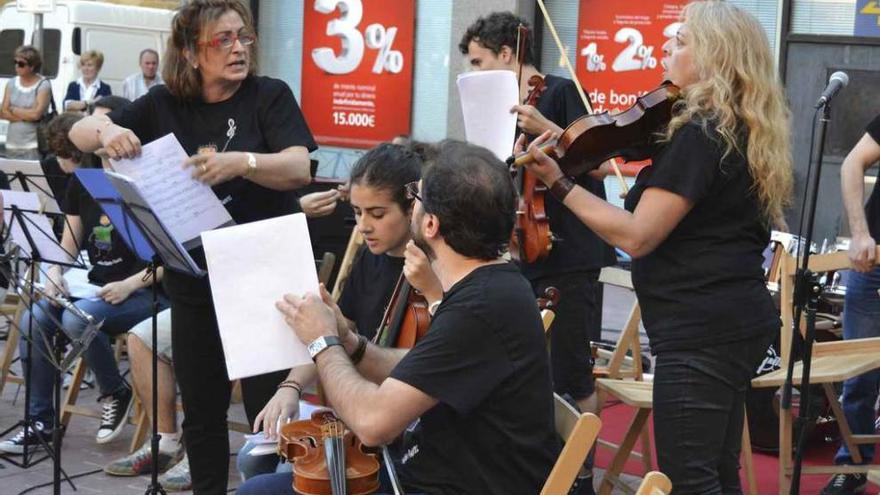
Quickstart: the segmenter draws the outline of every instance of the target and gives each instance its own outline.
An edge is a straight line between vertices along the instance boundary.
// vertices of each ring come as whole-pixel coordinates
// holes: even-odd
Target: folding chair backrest
[[[668,495],[671,491],[672,486],[669,478],[662,473],[657,471],[647,473],[635,495]]]
[[[598,435],[601,425],[601,421],[596,415],[589,413],[580,413],[562,397],[554,394],[555,422],[557,433],[566,442],[541,491],[541,495],[551,495],[564,494],[569,491]]]

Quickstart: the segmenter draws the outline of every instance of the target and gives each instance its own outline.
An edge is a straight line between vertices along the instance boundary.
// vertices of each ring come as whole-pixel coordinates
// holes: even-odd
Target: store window
[[[447,129],[446,120],[448,101],[450,30],[453,0],[416,1],[416,34],[412,121],[412,137],[417,140],[436,141],[446,137]],[[259,61],[261,74],[281,79],[288,83],[298,98],[301,94],[302,41],[304,0],[270,1],[260,2],[258,20],[260,39]],[[347,177],[351,167],[363,150],[323,146],[312,156],[319,161],[318,175],[332,177]]]

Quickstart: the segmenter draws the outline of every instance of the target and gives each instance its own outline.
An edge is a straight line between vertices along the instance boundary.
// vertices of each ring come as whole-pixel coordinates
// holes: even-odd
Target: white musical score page
[[[173,134],[169,134],[142,147],[142,154],[134,159],[111,160],[114,170],[118,173],[131,178],[149,205],[176,240],[190,250],[200,244],[200,234],[222,226],[233,224],[233,220],[226,209],[209,186],[193,179],[191,168],[184,168],[183,164],[188,157],[185,151]]]

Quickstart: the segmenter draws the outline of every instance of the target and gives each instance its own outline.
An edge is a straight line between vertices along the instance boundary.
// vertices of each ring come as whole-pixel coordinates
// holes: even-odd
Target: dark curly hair
[[[391,194],[393,201],[399,204],[404,212],[408,211],[412,203],[407,197],[404,188],[407,183],[420,180],[424,158],[411,144],[406,146],[383,143],[363,154],[357,161],[350,172],[350,180],[351,184],[365,185],[375,189],[387,191]]]
[[[466,31],[459,44],[459,49],[462,54],[467,55],[469,43],[473,41],[490,50],[497,56],[500,52],[503,46],[509,46],[515,53],[517,48],[517,28],[521,23],[529,30],[525,41],[523,59],[524,64],[529,65],[534,64],[534,49],[533,32],[526,20],[510,12],[496,12],[483,17],[478,18]]]
[[[81,163],[84,155],[69,139],[68,134],[75,123],[85,117],[81,112],[65,112],[53,118],[48,124],[46,130],[47,136],[47,140],[49,147],[56,156],[60,158],[69,159],[77,163]]]
[[[438,217],[440,233],[448,245],[460,255],[481,260],[494,260],[506,251],[514,224],[516,205],[516,193],[506,167],[493,153],[484,148],[458,141],[446,140],[437,145],[437,155],[428,163],[423,175],[420,191],[424,211]]]

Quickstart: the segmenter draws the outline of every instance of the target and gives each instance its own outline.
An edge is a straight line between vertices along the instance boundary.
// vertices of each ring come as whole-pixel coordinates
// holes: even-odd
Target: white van
[[[62,103],[68,84],[79,77],[78,64],[80,53],[89,50],[100,50],[104,55],[104,63],[98,78],[110,85],[114,94],[122,95],[122,81],[129,75],[139,71],[138,56],[144,48],[152,48],[162,55],[170,34],[170,25],[173,12],[169,10],[89,1],[59,0],[55,12],[43,15],[44,40],[42,74],[52,80],[52,89],[55,102],[60,112]],[[13,54],[17,47],[26,44],[33,44],[34,15],[18,12],[14,0],[0,8],[0,99],[4,93],[5,86],[10,77],[14,77]],[[8,122],[0,119],[0,143],[5,143]]]

